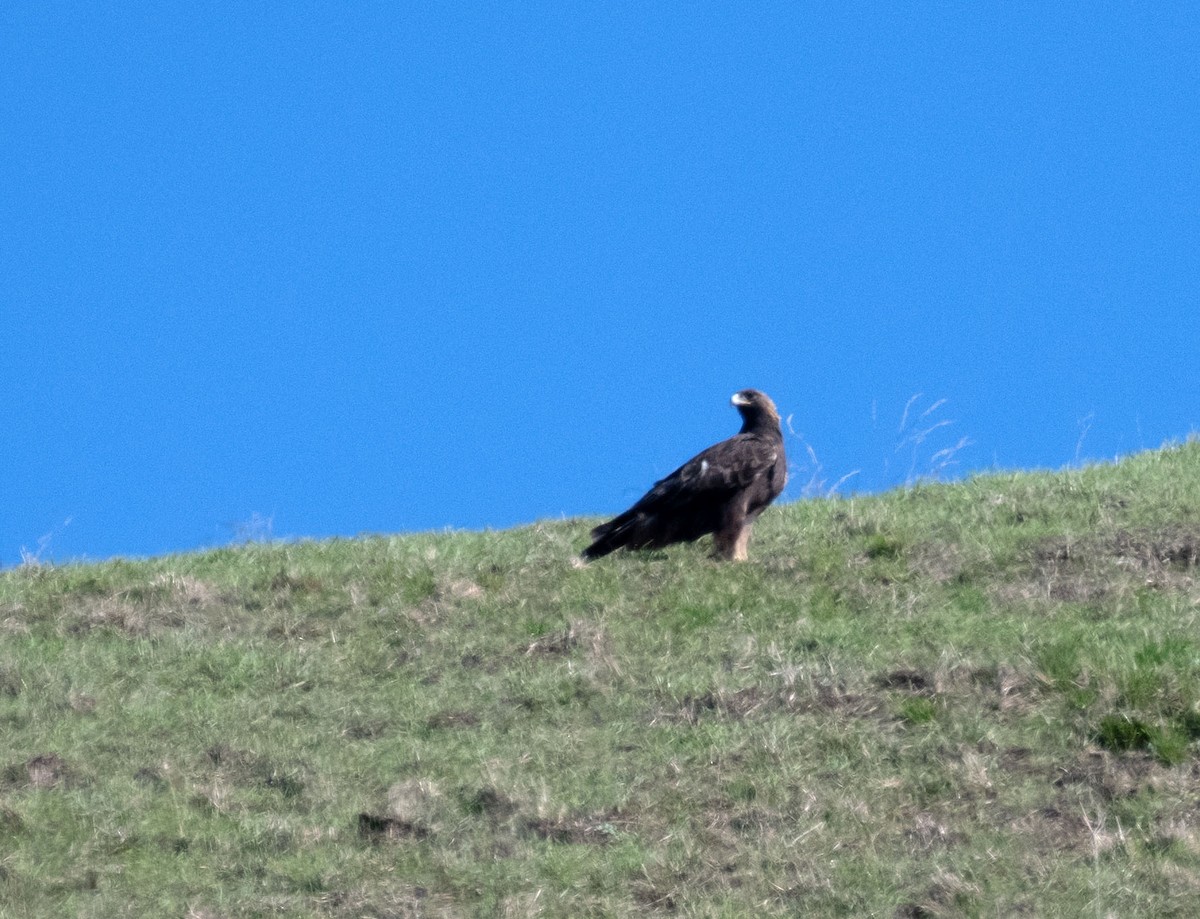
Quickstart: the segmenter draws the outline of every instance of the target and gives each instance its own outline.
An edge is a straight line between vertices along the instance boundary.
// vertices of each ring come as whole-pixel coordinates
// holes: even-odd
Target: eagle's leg
[[[750,532],[750,526],[747,524],[740,527],[728,527],[714,532],[713,557],[726,560],[743,561],[747,559],[747,550]]]
[[[748,545],[751,531],[751,527],[748,523],[740,531],[734,540],[731,558],[735,561],[745,561],[748,557]]]
[[[728,560],[741,561],[747,559],[747,547],[753,516],[749,515],[743,499],[729,504],[722,511],[720,526],[715,530],[713,553],[715,557]]]

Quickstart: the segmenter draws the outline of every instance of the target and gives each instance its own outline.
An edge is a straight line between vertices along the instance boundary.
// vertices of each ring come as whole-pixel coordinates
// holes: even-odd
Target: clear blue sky
[[[691,454],[737,430],[729,394],[750,385],[768,391],[791,420],[792,501],[844,480],[841,491],[886,489],[953,459],[943,476],[1108,459],[1190,435],[1200,423],[1196,383],[1200,332],[1200,7],[1189,3],[429,3],[127,3],[16,2],[0,6],[0,427],[0,565],[20,561],[22,548],[56,561],[189,550],[252,535],[304,537],[515,525],[540,519],[618,512]]]

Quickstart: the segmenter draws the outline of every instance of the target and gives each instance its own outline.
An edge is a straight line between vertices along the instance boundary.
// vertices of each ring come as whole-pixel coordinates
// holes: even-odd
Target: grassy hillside
[[[459,533],[234,548],[137,562],[30,567],[0,573],[0,916],[109,917],[806,916],[1200,916],[1200,443],[1077,471],[983,477],[867,498],[808,501],[767,511],[743,566],[709,561],[705,543],[575,565],[589,521],[564,521],[499,533]]]

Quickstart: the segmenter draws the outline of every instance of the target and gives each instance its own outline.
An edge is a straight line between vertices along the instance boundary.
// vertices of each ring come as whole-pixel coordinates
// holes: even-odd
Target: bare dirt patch
[[[216,775],[211,794],[207,795],[209,802],[218,811],[222,811],[225,783],[231,783],[238,786],[265,787],[274,790],[287,799],[297,799],[305,790],[307,768],[298,764],[284,764],[250,751],[234,749],[224,744],[216,744],[205,751],[206,760],[215,769]]]
[[[961,546],[950,542],[929,541],[915,545],[908,554],[909,569],[916,576],[926,578],[937,584],[947,584],[961,579],[968,563]]]
[[[485,595],[485,591],[477,582],[464,578],[453,578],[448,580],[438,582],[434,590],[433,599],[437,601],[451,601],[479,599]]]
[[[1200,563],[1200,529],[1181,526],[1174,526],[1156,530],[1118,530],[1112,533],[1073,539],[1054,538],[1037,543],[1027,555],[1026,576],[1001,589],[1012,599],[1042,598],[1065,602],[1095,602],[1119,593],[1146,587],[1177,590],[1192,588]]]
[[[142,636],[151,632],[152,618],[145,609],[118,596],[84,598],[68,610],[64,625],[68,634],[82,635],[98,629],[109,628],[133,636]],[[182,618],[168,617],[168,624],[182,624]]]
[[[998,758],[998,765],[1002,770],[1019,775],[1044,775],[1046,771],[1045,767],[1036,760],[1031,749],[1024,747],[1010,747],[1000,751]]]
[[[320,593],[324,588],[322,581],[314,576],[300,575],[281,569],[271,580],[269,585],[272,592],[284,598]]]
[[[164,588],[176,602],[189,606],[212,605],[225,601],[222,593],[214,586],[197,578],[187,575],[166,573],[159,576],[152,582],[153,586]]]
[[[1120,530],[1105,541],[1107,550],[1113,557],[1130,561],[1148,571],[1164,567],[1186,570],[1200,568],[1200,530],[1179,526],[1156,531],[1141,530],[1137,531]]]
[[[1169,792],[1171,773],[1149,756],[1139,753],[1115,755],[1104,751],[1086,750],[1066,765],[1034,761],[1031,752],[1022,748],[1011,748],[1000,753],[1000,764],[1010,772],[1043,778],[1052,790],[1047,801],[1035,809],[1015,817],[1009,823],[1010,829],[1025,840],[1030,851],[1042,853],[1071,852],[1081,856],[1093,856],[1125,843],[1124,831],[1105,822],[1104,813],[1113,802],[1159,791]]]
[[[1071,852],[1082,854],[1092,851],[1092,835],[1083,810],[1075,802],[1064,799],[1045,805],[1018,818],[1011,823],[1011,830],[1029,841],[1029,846],[1034,852]]]
[[[198,611],[217,609],[229,601],[217,588],[196,578],[184,575],[162,574],[145,584],[114,592],[81,593],[62,608],[61,627],[70,635],[84,635],[98,629],[111,629],[137,637],[182,627],[195,619]]]
[[[696,695],[686,695],[681,702],[663,712],[660,717],[664,720],[695,724],[708,715],[722,716],[740,720],[783,712],[802,714],[835,711],[852,716],[868,716],[879,710],[879,700],[848,692],[843,687],[828,683],[819,683],[810,689],[797,686],[778,688],[765,688],[753,686],[733,691],[720,689]]]
[[[1059,769],[1054,781],[1055,787],[1083,786],[1095,793],[1100,801],[1109,802],[1119,798],[1131,797],[1144,790],[1156,789],[1164,784],[1167,770],[1148,754],[1136,752],[1115,754],[1104,751],[1085,751],[1079,755],[1073,763]]]
[[[912,819],[911,823],[904,831],[904,836],[920,850],[927,851],[940,847],[947,847],[964,841],[966,836],[953,830],[948,821],[940,819],[930,812],[920,812]]]
[[[57,753],[45,753],[33,757],[24,764],[30,786],[41,789],[55,788],[64,782],[69,773],[67,765]]]

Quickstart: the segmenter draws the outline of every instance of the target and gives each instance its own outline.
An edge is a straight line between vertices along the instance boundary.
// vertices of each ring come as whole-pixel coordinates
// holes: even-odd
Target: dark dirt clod
[[[915,670],[896,670],[876,678],[875,682],[880,688],[901,690],[922,695],[932,694],[933,688],[932,681],[924,674]]]
[[[14,669],[6,667],[0,667],[0,695],[4,695],[10,697],[15,698],[19,696],[22,690],[22,683],[20,675],[18,671]]]
[[[757,687],[752,686],[729,693],[722,691],[715,692],[709,691],[697,696],[686,695],[681,706],[682,714],[687,721],[695,723],[701,715],[710,712],[717,712],[740,719],[768,705],[773,709],[784,707],[780,698],[762,690]]]
[[[422,840],[430,836],[430,830],[422,825],[398,818],[384,815],[371,814],[363,812],[358,815],[357,828],[360,836],[374,841],[407,839]]]
[[[19,813],[6,806],[0,805],[0,830],[7,834],[13,835],[24,830],[25,824]]]
[[[426,723],[429,728],[434,729],[461,727],[474,727],[480,725],[480,718],[471,711],[444,711],[431,716]]]
[[[155,790],[163,790],[169,786],[167,782],[156,769],[149,767],[144,767],[137,770],[134,775],[134,779],[140,784],[153,788]]]
[[[384,735],[389,727],[386,721],[357,721],[346,726],[342,732],[343,736],[350,740],[374,740]]]
[[[471,793],[464,794],[462,798],[463,805],[469,813],[486,815],[493,818],[501,818],[514,814],[518,807],[513,801],[493,788],[488,786]]]
[[[664,913],[675,913],[679,907],[672,893],[663,891],[652,886],[636,887],[633,892],[633,899],[640,907]]]

